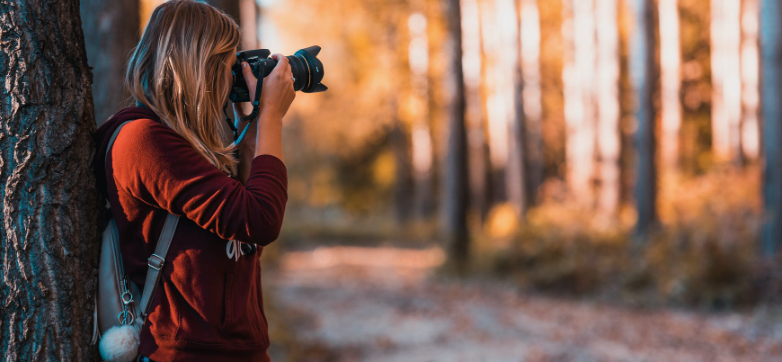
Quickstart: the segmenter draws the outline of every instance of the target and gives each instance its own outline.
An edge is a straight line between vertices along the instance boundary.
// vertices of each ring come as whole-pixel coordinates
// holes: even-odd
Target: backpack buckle
[[[153,253],[148,259],[148,265],[149,267],[159,271],[163,268],[164,263],[165,259],[162,257],[158,255]]]

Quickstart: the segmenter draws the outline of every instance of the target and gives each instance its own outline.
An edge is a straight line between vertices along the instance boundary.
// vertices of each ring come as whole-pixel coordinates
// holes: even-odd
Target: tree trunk
[[[670,173],[675,172],[678,166],[679,148],[679,134],[681,127],[681,104],[679,95],[681,80],[680,76],[681,66],[681,58],[679,32],[679,14],[676,0],[659,0],[660,42],[661,74],[662,91],[661,98],[662,103],[661,118],[662,127],[661,152],[661,157],[664,170]]]
[[[448,111],[448,123],[447,127],[448,135],[447,152],[445,156],[445,172],[443,177],[445,232],[449,257],[457,271],[461,273],[466,270],[469,254],[469,243],[467,225],[467,213],[469,193],[468,181],[466,128],[464,115],[465,109],[464,77],[462,70],[462,38],[460,5],[459,0],[447,0],[444,5],[447,33],[446,56],[447,64],[445,88]]]
[[[124,79],[124,72],[130,52],[136,45],[139,39],[139,0],[131,0],[107,1],[101,0],[81,0],[81,15],[83,22],[87,55],[93,74],[93,96],[95,108],[95,118],[99,126],[120,109],[129,104],[130,96],[123,85]]]
[[[712,143],[714,155],[717,161],[732,161],[736,163],[741,163],[740,127],[741,111],[740,44],[740,0],[711,0],[711,52],[712,80]]]
[[[241,23],[240,10],[240,1],[244,0],[205,0],[205,2],[221,10],[227,14],[234,18],[237,23]]]
[[[633,25],[634,24],[630,41],[629,69],[634,91],[635,116],[637,125],[637,143],[636,204],[638,216],[636,230],[638,236],[645,237],[653,226],[657,223],[657,210],[656,206],[657,186],[657,177],[655,161],[655,125],[656,113],[653,102],[654,88],[656,81],[654,47],[655,42],[652,4],[652,0],[632,0]]]
[[[780,21],[782,14],[782,7],[777,0],[761,0],[760,5],[761,89],[761,105],[764,129],[763,136],[763,143],[765,158],[764,191],[765,213],[765,222],[762,235],[762,250],[765,257],[771,258],[777,255],[782,237],[782,149],[782,106],[779,101],[782,96],[782,25]]]
[[[243,50],[257,49],[259,44],[258,39],[257,26],[259,11],[258,7],[256,4],[255,0],[239,0],[239,12],[240,10],[239,18],[235,18],[239,23],[242,30],[242,38],[240,48]]]
[[[483,223],[488,214],[490,203],[488,189],[488,181],[487,175],[490,170],[486,149],[486,137],[484,127],[484,109],[481,91],[483,63],[481,57],[481,30],[479,4],[477,0],[462,0],[461,4],[462,12],[463,44],[464,60],[463,69],[465,80],[466,117],[469,130],[468,133],[470,181],[471,197],[470,202]]]
[[[543,152],[542,129],[542,110],[540,56],[540,36],[541,30],[537,0],[521,0],[520,9],[520,51],[523,89],[522,96],[525,124],[525,176],[526,194],[525,199],[528,205],[536,204],[538,190],[543,181]]]
[[[91,76],[88,65],[77,0],[18,0],[0,3],[0,75],[5,85],[0,92],[0,205],[2,259],[0,297],[0,352],[6,361],[89,361],[97,359],[97,348],[90,345],[99,248],[100,225],[104,224],[101,201],[98,197],[91,165],[95,150],[92,137],[96,128],[91,95]]]
[[[742,12],[741,25],[742,29],[741,52],[741,68],[742,88],[741,92],[742,104],[741,139],[743,158],[748,161],[757,160],[759,153],[759,103],[760,99],[759,92],[759,61],[758,38],[758,19],[759,15],[758,0],[743,0],[742,5]]]
[[[501,49],[499,54],[502,74],[497,74],[498,79],[503,79],[505,83],[505,88],[512,98],[506,100],[506,116],[508,144],[508,154],[506,172],[506,187],[508,199],[515,209],[517,216],[523,219],[527,211],[525,162],[526,158],[525,148],[526,144],[525,135],[526,131],[524,105],[522,97],[522,89],[520,45],[519,11],[514,0],[497,0],[497,20],[500,24]]]
[[[595,63],[595,38],[593,8],[593,0],[565,0],[563,4],[563,38],[565,46],[565,59],[563,73],[563,80],[565,100],[566,136],[566,177],[570,192],[578,203],[587,207],[592,207],[594,198],[593,182],[595,170],[595,112],[593,91]]]
[[[596,72],[598,81],[596,102],[597,110],[597,135],[596,150],[598,167],[597,171],[600,187],[597,202],[598,209],[602,215],[613,220],[618,212],[621,192],[620,163],[621,149],[619,119],[619,47],[617,0],[598,0],[595,4],[595,17],[597,52]]]

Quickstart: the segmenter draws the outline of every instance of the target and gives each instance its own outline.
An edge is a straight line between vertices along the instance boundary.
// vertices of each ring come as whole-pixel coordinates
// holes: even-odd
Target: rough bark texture
[[[103,223],[101,210],[103,205],[96,195],[95,182],[90,166],[94,150],[92,135],[96,128],[91,97],[91,75],[88,67],[77,0],[0,1],[0,74],[3,86],[0,96],[0,219],[3,223],[0,241],[2,266],[0,277],[0,351],[5,361],[88,361],[97,359],[97,349],[90,344],[99,246],[99,225]]]
[[[109,118],[114,113],[128,104],[130,96],[123,85],[124,72],[130,52],[139,40],[139,0],[117,0],[113,1],[97,0],[81,0],[81,9],[88,62],[92,68],[93,80],[93,96],[95,108],[95,119],[99,125]]]
[[[644,236],[657,221],[656,197],[657,193],[657,171],[655,163],[656,144],[655,137],[655,128],[656,112],[653,101],[654,87],[656,82],[654,44],[655,44],[652,0],[632,0],[632,7],[634,24],[630,42],[630,73],[634,91],[635,116],[638,127],[637,132],[637,145],[636,204],[638,216],[636,231],[639,236]]]
[[[465,105],[464,78],[462,70],[462,50],[461,17],[459,0],[448,0],[444,6],[448,35],[447,54],[448,64],[446,88],[448,109],[448,135],[445,174],[442,179],[444,195],[443,199],[447,245],[449,256],[457,270],[462,271],[467,264],[469,244],[466,220],[469,194],[467,164],[467,147],[465,117]]]
[[[764,255],[770,258],[778,254],[780,241],[782,237],[782,151],[780,150],[782,137],[782,107],[779,102],[782,95],[782,24],[780,20],[782,13],[782,7],[777,0],[761,0],[760,7],[761,87],[762,114],[764,127],[763,138],[763,144],[765,157],[764,194],[766,220],[762,235],[762,248]]]

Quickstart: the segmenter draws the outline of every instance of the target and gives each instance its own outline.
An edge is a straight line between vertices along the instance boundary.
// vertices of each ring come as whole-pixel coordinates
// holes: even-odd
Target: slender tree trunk
[[[447,66],[445,90],[448,108],[448,142],[443,183],[444,196],[443,200],[448,254],[458,272],[464,272],[467,266],[469,254],[469,242],[467,226],[467,215],[469,192],[467,162],[467,151],[466,128],[464,115],[465,107],[464,81],[462,61],[462,38],[460,5],[459,0],[449,0],[444,3],[447,28]]]
[[[521,18],[520,23],[521,44],[520,49],[522,80],[523,85],[522,96],[525,124],[525,138],[526,142],[525,153],[525,176],[526,194],[525,199],[528,205],[536,204],[538,190],[543,181],[543,152],[542,129],[542,112],[540,56],[540,36],[541,30],[537,0],[521,0],[520,9]]]
[[[740,0],[711,0],[711,34],[712,98],[712,144],[715,157],[718,161],[732,161],[736,163],[741,163],[740,127],[741,111],[740,44]]]
[[[660,145],[662,162],[664,170],[670,173],[676,171],[678,166],[679,148],[679,135],[681,127],[681,104],[679,95],[681,82],[680,72],[681,68],[681,57],[680,46],[678,0],[659,0],[658,4],[659,12],[660,45],[662,96],[662,108],[661,112],[662,134]]]
[[[255,0],[239,0],[239,18],[236,20],[239,21],[242,32],[241,49],[246,50],[257,49],[259,44],[258,39],[257,26],[259,11],[258,7],[256,4]]]
[[[656,113],[653,102],[654,86],[656,82],[654,43],[653,1],[649,0],[632,0],[633,28],[630,42],[629,69],[634,91],[635,116],[637,125],[637,143],[636,204],[638,217],[636,228],[637,235],[643,238],[657,222],[656,198],[657,194],[657,175],[655,161],[656,146],[655,137],[655,125]]]
[[[764,256],[770,259],[777,255],[782,237],[782,149],[782,104],[780,100],[782,96],[782,22],[782,6],[778,0],[760,0],[760,43],[761,65],[761,105],[764,129],[763,136],[763,141],[765,160],[764,187],[764,197],[766,217],[762,235],[762,249]]]
[[[461,0],[462,13],[463,69],[465,80],[466,117],[468,128],[468,146],[469,161],[471,198],[470,202],[482,221],[486,218],[490,205],[487,184],[488,180],[486,176],[489,171],[488,158],[486,152],[486,142],[481,90],[482,79],[481,36],[480,12],[477,0]]]
[[[0,235],[2,267],[0,271],[0,351],[5,361],[89,361],[97,359],[97,349],[89,344],[92,330],[92,314],[97,273],[100,227],[105,221],[101,212],[103,204],[98,198],[91,163],[95,152],[92,136],[96,128],[91,93],[91,74],[88,67],[78,1],[72,0],[0,1],[0,73],[4,86],[0,92],[0,217],[3,223]]]
[[[240,1],[244,0],[205,0],[203,1],[221,10],[227,14],[234,18],[237,23],[241,23],[240,5]]]
[[[120,109],[129,104],[131,97],[123,85],[124,79],[124,72],[130,52],[139,40],[139,0],[131,0],[108,1],[102,0],[82,0],[81,5],[81,16],[83,20],[87,55],[93,74],[93,96],[95,108],[95,118],[99,125]]]
[[[603,215],[612,219],[618,212],[621,191],[620,164],[621,149],[619,119],[619,47],[617,0],[598,0],[595,4],[595,18],[597,41],[597,103],[597,140],[598,172],[600,183],[599,195],[597,201],[598,209]]]
[[[759,66],[758,29],[759,5],[758,0],[743,0],[742,5],[741,25],[742,29],[741,52],[741,71],[742,87],[741,94],[742,100],[741,141],[743,157],[747,161],[756,160],[759,154],[759,105],[760,101],[759,88]]]
[[[515,209],[518,217],[523,218],[527,211],[525,163],[526,158],[525,145],[525,121],[522,94],[522,88],[520,46],[519,12],[515,0],[497,0],[497,20],[500,24],[501,50],[499,54],[502,74],[497,74],[498,79],[502,79],[504,84],[505,94],[513,96],[503,102],[505,106],[506,126],[508,141],[508,152],[506,172],[506,187],[508,199]]]
[[[410,74],[411,88],[408,108],[410,113],[412,162],[414,185],[414,195],[413,208],[417,216],[424,218],[431,216],[433,208],[433,151],[431,131],[429,125],[429,90],[428,71],[429,65],[428,23],[426,16],[421,12],[414,12],[408,19],[408,28],[410,35],[408,47],[408,61]]]
[[[566,135],[566,154],[567,180],[570,191],[576,201],[587,207],[592,207],[594,199],[593,181],[595,170],[595,111],[593,90],[595,65],[595,37],[593,11],[593,0],[565,0],[563,4],[563,38],[565,45],[565,62],[563,72],[563,79],[565,99]]]

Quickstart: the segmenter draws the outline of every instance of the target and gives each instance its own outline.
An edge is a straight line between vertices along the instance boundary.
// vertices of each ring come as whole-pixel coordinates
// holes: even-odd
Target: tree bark
[[[762,235],[762,252],[765,257],[771,258],[777,255],[782,237],[782,149],[782,106],[779,101],[782,96],[782,25],[779,20],[782,16],[782,7],[777,0],[760,0],[761,95],[761,105],[763,121],[763,143],[765,158],[764,186],[765,218]]]
[[[0,217],[3,223],[0,238],[2,267],[0,271],[0,351],[6,361],[88,361],[97,359],[97,348],[90,345],[99,248],[99,226],[104,224],[101,201],[97,195],[91,164],[95,151],[92,136],[96,128],[91,95],[91,74],[88,67],[78,1],[74,0],[0,1],[0,73],[4,85],[0,94]]]
[[[81,14],[84,29],[86,49],[93,76],[93,96],[95,108],[95,118],[99,125],[120,109],[129,104],[130,96],[123,84],[124,80],[124,72],[130,52],[139,40],[139,0],[131,0],[107,1],[101,0],[81,0]]]
[[[731,161],[737,164],[742,163],[741,156],[740,132],[741,110],[740,45],[740,0],[711,0],[711,51],[712,97],[712,146],[715,158],[719,161]]]
[[[651,229],[657,222],[657,210],[656,206],[657,188],[657,171],[655,163],[656,144],[655,137],[655,126],[656,112],[653,101],[656,78],[655,68],[653,5],[651,0],[634,0],[631,2],[634,24],[630,41],[630,53],[629,57],[631,81],[634,89],[635,116],[637,124],[637,162],[636,185],[636,205],[638,217],[636,228],[636,233],[641,239],[646,236]]]
[[[469,192],[467,162],[467,146],[465,116],[465,91],[462,61],[462,38],[460,5],[459,0],[448,0],[444,5],[445,18],[447,25],[447,64],[445,89],[448,111],[448,138],[444,177],[442,178],[444,195],[443,199],[445,222],[445,233],[449,258],[458,272],[465,272],[469,255],[469,242],[467,226],[467,215]]]

